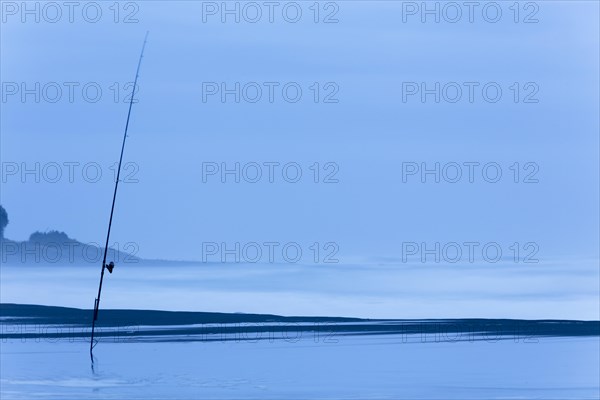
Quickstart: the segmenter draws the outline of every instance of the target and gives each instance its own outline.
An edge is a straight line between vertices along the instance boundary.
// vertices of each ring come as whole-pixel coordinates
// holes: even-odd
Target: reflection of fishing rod
[[[134,96],[137,86],[137,81],[147,39],[148,33],[147,31],[146,33],[138,63],[129,105],[127,117],[122,144],[116,179],[110,215],[107,235],[103,258],[101,274],[97,298],[95,299],[92,324],[90,347],[90,355],[93,363],[93,349],[95,345],[94,338],[95,325],[98,315],[102,285],[105,269],[108,269],[109,273],[112,273],[115,264],[111,261],[107,266],[106,262],[109,245],[109,241],[115,204],[123,156],[132,107],[134,100]]]

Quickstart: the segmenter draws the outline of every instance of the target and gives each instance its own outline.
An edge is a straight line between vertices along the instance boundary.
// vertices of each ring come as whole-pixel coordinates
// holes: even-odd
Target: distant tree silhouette
[[[4,230],[6,226],[7,226],[9,222],[7,213],[5,209],[0,205],[0,239],[4,238]]]
[[[37,231],[31,234],[29,238],[29,242],[46,243],[63,243],[72,242],[74,239],[70,239],[66,233],[54,230],[46,232],[41,232]]]

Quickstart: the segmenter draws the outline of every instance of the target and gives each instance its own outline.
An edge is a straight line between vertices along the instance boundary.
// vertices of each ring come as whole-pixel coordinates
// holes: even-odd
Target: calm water
[[[397,334],[378,338],[356,337],[337,338],[337,343],[317,343],[310,337],[291,343],[283,340],[254,342],[123,343],[101,342],[96,348],[94,370],[90,366],[87,343],[62,340],[56,342],[8,340],[2,343],[2,399],[167,398],[217,398],[221,399],[272,398],[310,398],[493,399],[596,399],[600,394],[598,354],[600,350],[598,338],[546,338],[532,344],[512,341],[440,343],[404,342]]]
[[[254,340],[253,332],[239,340],[187,341],[185,332],[176,340],[164,336],[136,338],[103,338],[94,351],[96,361],[92,370],[86,338],[1,337],[1,399],[113,399],[212,398],[222,399],[303,398],[478,399],[597,399],[600,395],[600,337],[538,337],[530,340],[508,337],[502,340],[437,341],[430,336],[389,334],[383,335],[343,335],[329,339],[306,332],[296,340]],[[293,266],[218,266],[197,268],[122,266],[105,280],[102,309],[117,308],[269,313],[284,315],[319,315],[376,318],[556,318],[597,320],[597,268],[552,266],[542,269],[471,267],[469,271],[444,268],[339,266],[307,269]],[[5,303],[40,304],[92,308],[99,274],[98,268],[39,267],[21,268],[2,267],[0,300]],[[3,335],[12,329],[10,320],[2,320]],[[44,327],[28,326],[34,333]]]

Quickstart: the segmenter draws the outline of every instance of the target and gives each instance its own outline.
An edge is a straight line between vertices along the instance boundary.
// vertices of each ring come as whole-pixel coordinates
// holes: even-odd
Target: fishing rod
[[[98,313],[103,280],[105,269],[108,269],[109,273],[112,273],[115,264],[111,261],[107,266],[106,262],[109,246],[109,242],[116,199],[122,162],[127,134],[135,92],[139,75],[140,68],[148,36],[148,32],[146,32],[136,71],[135,77],[130,99],[128,112],[124,132],[115,185],[112,202],[105,247],[100,278],[98,293],[97,298],[95,298],[92,325],[90,345],[90,356],[93,364],[93,349],[98,342],[94,343],[95,324],[98,317]]]

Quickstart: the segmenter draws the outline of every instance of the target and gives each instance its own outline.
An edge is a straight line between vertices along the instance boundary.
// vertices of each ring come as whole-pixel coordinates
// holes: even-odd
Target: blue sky
[[[459,242],[538,243],[541,262],[556,260],[598,260],[599,31],[597,2],[538,2],[537,24],[514,23],[508,2],[501,2],[504,17],[498,22],[421,23],[417,17],[402,22],[402,2],[338,2],[337,24],[313,23],[309,2],[300,2],[304,17],[295,25],[277,17],[275,23],[222,23],[212,16],[202,23],[202,2],[138,2],[137,24],[113,23],[110,3],[101,3],[105,17],[99,22],[22,23],[16,16],[4,14],[0,42],[2,83],[97,82],[104,92],[97,104],[85,101],[78,90],[74,102],[20,101],[18,95],[2,100],[1,155],[3,166],[75,162],[101,164],[104,178],[90,184],[77,175],[74,182],[37,182],[11,175],[2,181],[1,202],[11,217],[5,236],[23,241],[34,230],[58,229],[83,242],[101,242],[105,234],[112,192],[109,168],[117,159],[128,104],[112,100],[111,84],[118,81],[120,101],[126,95],[121,86],[132,80],[145,30],[150,34],[140,78],[139,103],[134,105],[125,161],[137,164],[136,182],[121,185],[112,233],[114,242],[138,242],[140,257],[201,260],[202,242],[337,242],[341,261],[400,258],[402,242]],[[278,179],[273,183],[221,183],[217,178],[202,182],[202,162],[233,163],[296,162],[302,167],[303,179],[295,184]],[[417,178],[402,182],[402,162],[435,163],[463,162],[498,163],[504,173],[500,182],[421,183]],[[304,89],[301,101],[288,104],[279,95],[274,102],[220,102],[217,95],[202,102],[202,82],[281,82],[296,82]],[[402,102],[402,83],[495,82],[504,90],[499,102],[490,104],[477,95],[474,102],[421,102],[417,96]],[[312,183],[311,164],[336,163],[338,184]],[[313,103],[310,85],[336,83],[338,103]],[[538,183],[514,183],[510,165],[536,163]],[[536,84],[538,103],[522,103],[526,83]],[[516,104],[510,86],[517,81],[522,89]]]

